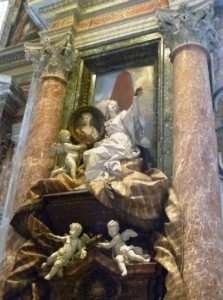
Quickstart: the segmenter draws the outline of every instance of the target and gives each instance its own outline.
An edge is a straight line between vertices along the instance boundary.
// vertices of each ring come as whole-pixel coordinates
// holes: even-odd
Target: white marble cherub
[[[60,143],[54,143],[52,146],[52,150],[54,154],[57,154],[62,153],[66,154],[65,161],[65,166],[66,167],[56,168],[51,172],[51,177],[55,177],[57,175],[61,173],[69,173],[72,179],[76,179],[76,173],[77,167],[80,163],[82,157],[82,153],[88,148],[85,144],[77,144],[79,145],[72,144],[70,139],[71,137],[71,133],[67,130],[61,130],[59,135]]]
[[[46,262],[42,264],[41,268],[45,268],[52,265],[52,267],[49,273],[44,277],[46,280],[50,280],[53,276],[57,274],[57,276],[62,277],[63,275],[63,268],[69,265],[75,259],[83,259],[87,256],[87,252],[79,237],[82,231],[82,227],[81,224],[77,223],[73,223],[69,225],[70,229],[70,230],[68,235],[62,236],[58,236],[53,234],[49,234],[49,237],[57,241],[61,241],[65,244],[55,252],[53,253],[48,257]]]
[[[141,248],[132,246],[127,246],[125,242],[125,241],[129,240],[130,237],[135,237],[138,235],[134,230],[130,229],[128,229],[121,233],[119,233],[119,223],[116,221],[112,220],[107,223],[108,232],[112,239],[110,242],[102,242],[97,244],[97,246],[103,248],[108,249],[112,249],[112,255],[113,259],[117,262],[119,270],[121,271],[121,275],[123,276],[127,275],[127,271],[126,264],[138,262],[136,263],[149,263],[150,261],[150,256],[148,255],[143,255],[143,252]]]

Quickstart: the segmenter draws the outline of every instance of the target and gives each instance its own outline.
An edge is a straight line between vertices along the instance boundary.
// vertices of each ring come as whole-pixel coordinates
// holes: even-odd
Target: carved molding
[[[8,2],[6,14],[2,16],[1,14],[1,18],[3,18],[3,28],[4,29],[0,30],[0,48],[4,48],[6,46],[10,31],[16,20],[20,7],[22,3],[22,0],[9,0]]]
[[[118,11],[123,10],[122,14],[130,17],[130,14],[125,11],[136,6],[147,5],[153,6],[151,11],[156,7],[168,7],[168,0],[155,0],[151,1],[145,0],[103,0],[42,0],[28,0],[26,5],[27,11],[33,20],[40,29],[45,29],[49,27],[50,23],[60,19],[69,17],[73,16],[76,21],[80,22],[89,18],[92,18],[93,23],[95,18],[108,14],[109,15]],[[145,7],[143,7],[141,13],[145,12]]]
[[[214,16],[214,10],[212,5],[209,5],[204,8],[195,11],[185,3],[184,3],[179,6],[178,10],[158,10],[157,12],[158,24],[161,34],[163,34],[166,46],[173,50],[185,44],[198,44],[204,47],[208,51],[213,52],[218,46],[219,42],[215,28],[216,24],[218,20]]]
[[[77,57],[78,51],[74,49],[73,43],[72,43],[70,34],[66,34],[66,35],[58,39],[54,39],[47,37],[43,37],[40,43],[25,43],[25,53],[27,59],[33,62],[35,74],[42,77],[56,77],[66,81],[67,77],[69,73],[73,68]]]

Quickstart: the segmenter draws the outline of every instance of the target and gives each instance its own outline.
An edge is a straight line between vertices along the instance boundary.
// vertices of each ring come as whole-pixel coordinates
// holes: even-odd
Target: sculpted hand
[[[81,259],[84,259],[87,255],[87,251],[84,249],[82,249],[80,256]]]
[[[137,96],[142,95],[143,91],[143,89],[144,88],[140,87],[138,88],[137,88],[135,92],[135,96]]]
[[[143,89],[144,88],[141,87],[137,88],[135,92],[135,96],[139,96],[142,95]]]
[[[79,144],[81,147],[82,152],[83,151],[87,150],[87,145],[83,143]]]

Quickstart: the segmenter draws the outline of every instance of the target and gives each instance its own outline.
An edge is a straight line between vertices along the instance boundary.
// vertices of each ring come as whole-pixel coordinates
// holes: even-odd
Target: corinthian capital
[[[209,5],[202,9],[194,11],[185,3],[184,3],[179,6],[178,10],[174,11],[161,10],[157,11],[157,15],[159,28],[161,33],[163,34],[166,46],[173,50],[178,47],[184,44],[193,43],[199,44],[207,49],[208,51],[213,52],[218,44],[218,40],[216,32],[215,27],[217,21],[214,17],[214,13],[213,6]]]
[[[75,62],[77,58],[77,52],[74,48],[70,35],[68,35],[56,40],[52,40],[48,37],[43,38],[40,43],[26,43],[25,48],[26,58],[32,61],[34,65],[34,70],[39,76],[44,77],[52,76],[57,77],[63,80],[66,80],[68,74],[74,66]]]

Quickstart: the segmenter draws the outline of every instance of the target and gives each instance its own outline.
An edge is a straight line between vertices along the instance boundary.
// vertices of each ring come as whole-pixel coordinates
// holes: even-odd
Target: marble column
[[[10,220],[13,213],[26,199],[26,193],[39,179],[48,178],[53,167],[54,161],[51,151],[51,145],[58,140],[58,135],[61,124],[62,113],[66,90],[68,73],[73,69],[76,58],[76,52],[73,48],[70,35],[66,35],[55,39],[44,38],[39,44],[26,43],[25,48],[27,58],[34,62],[34,76],[30,90],[34,94],[33,87],[37,90],[33,96],[31,108],[26,113],[29,115],[27,124],[22,124],[23,132],[21,136],[22,140],[19,144],[17,153],[19,162],[23,158],[22,162],[17,166],[15,161],[17,171],[10,185],[7,200],[6,214],[6,219]],[[23,238],[19,235],[6,223],[4,236],[1,239],[3,245],[1,248],[2,269],[0,273],[0,299],[2,295],[5,279],[10,273],[12,269],[16,253],[23,242]],[[21,151],[24,146],[22,142],[26,143],[25,149]],[[20,157],[19,152],[25,153]],[[27,133],[27,126],[31,127]],[[25,115],[24,122],[27,119]],[[26,136],[24,140],[24,132]]]
[[[67,35],[58,41],[52,41],[48,38],[44,38],[40,44],[32,44],[26,43],[25,48],[27,58],[34,62],[34,68],[40,79],[37,89],[36,103],[33,111],[31,124],[27,140],[27,144],[19,179],[20,183],[16,195],[16,199],[14,209],[21,205],[25,200],[27,191],[31,187],[40,179],[49,177],[54,164],[54,159],[51,150],[51,145],[57,141],[61,123],[62,113],[66,90],[67,82],[66,80],[68,73],[73,67],[75,59],[75,52],[70,41],[70,37]]]
[[[184,224],[183,233],[183,263],[182,270],[186,299],[191,300],[218,300],[223,299],[223,234],[219,179],[217,164],[217,150],[212,103],[208,65],[209,53],[217,44],[216,33],[214,28],[213,11],[211,7],[194,12],[186,5],[182,5],[176,13],[164,13],[159,16],[160,28],[172,52],[171,57],[173,64],[174,71],[173,136],[173,187],[181,204]]]

